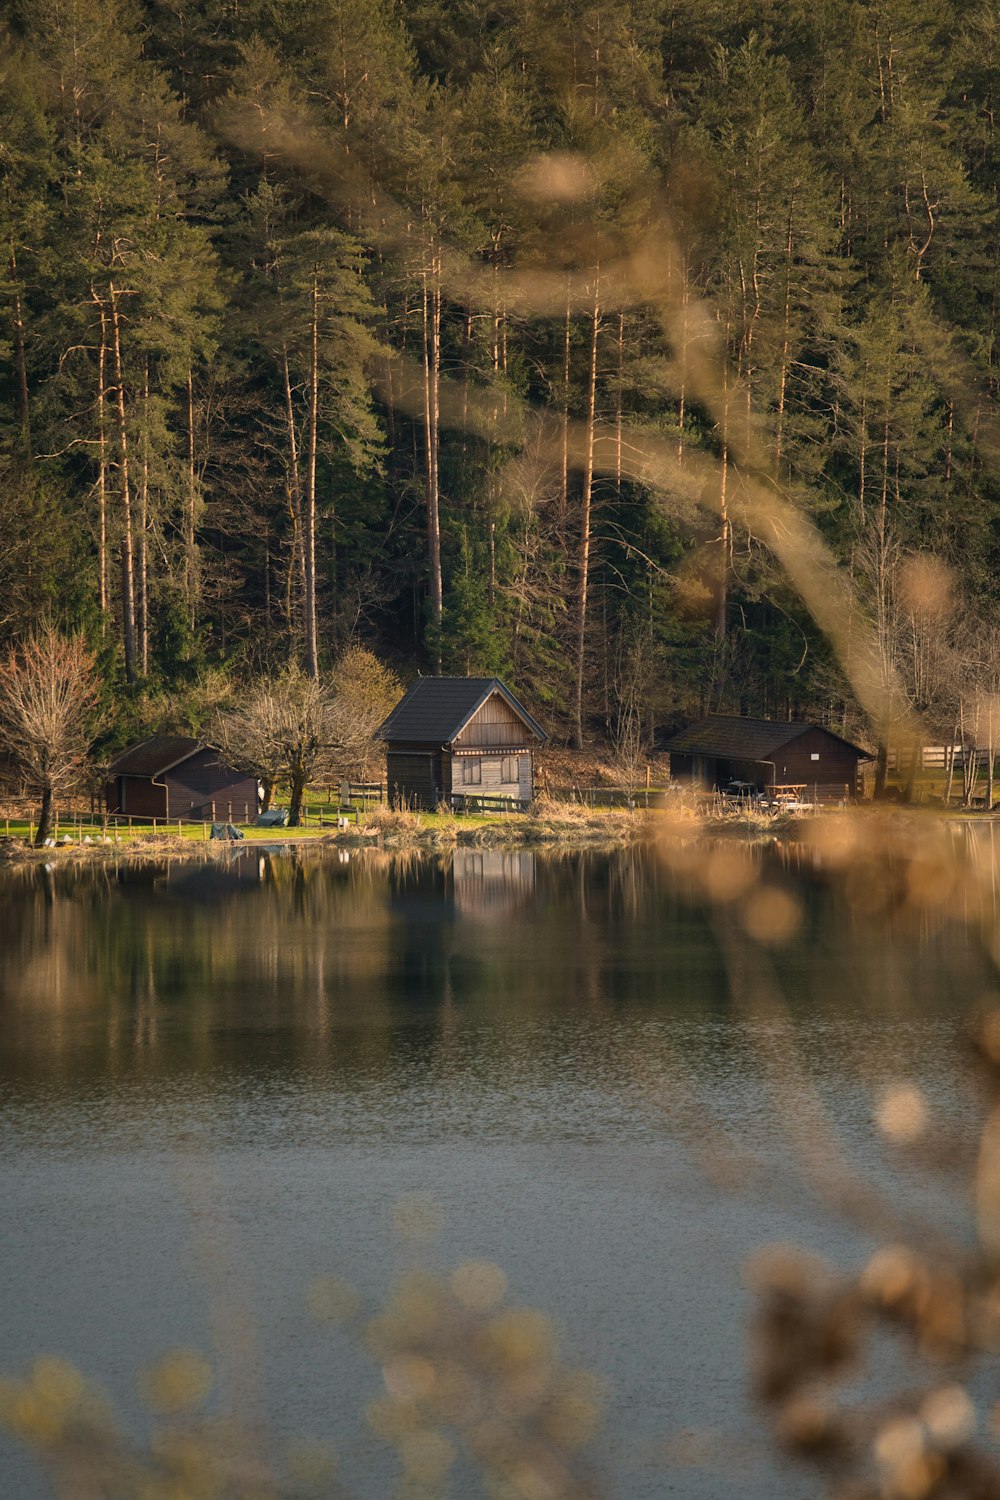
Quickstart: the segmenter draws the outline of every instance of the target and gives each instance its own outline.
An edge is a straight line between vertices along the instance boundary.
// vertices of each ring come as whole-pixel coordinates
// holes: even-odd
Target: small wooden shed
[[[198,821],[243,821],[258,815],[258,782],[225,762],[219,751],[197,739],[184,736],[154,735],[121,753],[111,764],[105,790],[105,802],[108,813],[145,819],[186,819]]]
[[[664,747],[669,751],[672,778],[710,789],[721,788],[737,780],[763,791],[776,786],[802,786],[819,796],[857,796],[860,790],[860,763],[871,758],[867,752],[824,727],[809,722],[789,722],[711,715],[675,735]]]
[[[443,801],[450,803],[479,796],[506,797],[525,807],[533,798],[533,749],[547,739],[546,733],[502,682],[495,678],[419,677],[375,734],[386,743],[388,789],[391,800],[429,811]]]

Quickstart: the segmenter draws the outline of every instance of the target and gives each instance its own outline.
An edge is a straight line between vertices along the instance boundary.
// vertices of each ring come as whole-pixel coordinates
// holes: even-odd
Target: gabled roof
[[[718,715],[711,715],[682,731],[667,742],[665,749],[673,752],[752,761],[769,759],[773,754],[807,732],[818,730],[845,745],[860,757],[869,758],[868,753],[821,725],[809,722],[786,722]]]
[[[546,733],[507,688],[497,678],[459,677],[420,677],[409,689],[398,705],[375,732],[375,737],[392,742],[446,745],[453,742],[476,712],[494,692],[498,692],[523,722],[528,733],[542,741],[548,738]]]
[[[158,776],[207,747],[200,740],[185,736],[154,735],[122,752],[110,765],[110,774],[117,775]]]

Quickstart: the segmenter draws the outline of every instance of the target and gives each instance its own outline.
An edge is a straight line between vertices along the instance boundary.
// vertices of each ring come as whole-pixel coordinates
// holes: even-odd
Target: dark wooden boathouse
[[[546,733],[502,682],[495,678],[419,677],[375,734],[386,743],[388,789],[390,800],[430,811],[441,802],[458,803],[478,797],[504,797],[525,808],[533,796],[533,748],[546,740]]]
[[[801,786],[831,796],[856,796],[861,792],[860,763],[871,758],[867,752],[824,727],[809,722],[789,722],[711,715],[677,734],[667,742],[672,778],[706,789],[723,788],[733,782],[743,782],[763,792],[776,787]]]
[[[226,763],[218,751],[197,739],[184,736],[155,735],[124,751],[112,762],[105,788],[105,802],[108,813],[144,819],[185,819],[199,821],[229,820],[242,822],[258,813],[258,782]]]

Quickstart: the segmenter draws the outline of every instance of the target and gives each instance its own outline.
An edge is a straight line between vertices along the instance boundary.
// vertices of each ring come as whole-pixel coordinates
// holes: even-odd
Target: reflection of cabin
[[[427,810],[459,796],[504,796],[526,805],[533,797],[533,747],[548,738],[543,730],[498,678],[427,677],[418,679],[375,734],[386,743],[389,798]]]
[[[218,751],[191,737],[155,735],[124,751],[111,764],[105,790],[107,813],[141,818],[243,821],[258,814],[258,782],[227,764]]]
[[[535,855],[525,851],[455,850],[452,862],[452,877],[455,908],[465,916],[487,919],[506,919],[531,903],[535,894]]]
[[[744,782],[762,791],[775,786],[802,786],[842,796],[845,786],[852,797],[859,792],[860,761],[870,759],[866,752],[823,727],[814,724],[773,721],[712,715],[674,736],[665,747],[670,753],[671,777],[704,788],[723,788],[733,782]]]

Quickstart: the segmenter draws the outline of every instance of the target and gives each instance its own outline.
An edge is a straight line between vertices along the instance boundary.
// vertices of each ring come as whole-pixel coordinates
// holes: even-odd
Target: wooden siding
[[[477,747],[496,749],[507,747],[523,747],[528,743],[529,732],[526,725],[499,693],[493,692],[474,714],[455,741],[455,748],[467,749]]]
[[[257,781],[241,774],[221,760],[217,752],[207,748],[190,757],[160,777],[168,791],[168,817],[212,820],[214,806],[216,820],[229,819],[240,822],[256,816],[258,809]]]
[[[258,809],[257,781],[244,776],[220,760],[217,752],[205,748],[157,778],[135,775],[120,775],[107,783],[104,791],[108,813],[137,817],[199,820],[228,819],[239,821],[256,816]]]
[[[847,785],[855,795],[859,787],[859,757],[852,748],[821,728],[812,728],[772,754],[766,762],[672,752],[670,758],[671,777],[705,787],[724,786],[733,780],[749,782],[763,789],[770,785]]]
[[[531,752],[507,755],[485,752],[481,755],[465,753],[444,758],[451,761],[451,790],[455,793],[466,793],[473,795],[506,796],[528,802],[533,797],[532,757]],[[475,783],[465,783],[462,772],[462,762],[478,760],[480,768],[480,780]],[[511,780],[504,780],[505,761],[513,761],[515,778]]]
[[[806,732],[774,755],[777,783],[782,784],[824,784],[847,783],[854,792],[858,780],[859,758],[851,748],[823,730],[817,728]]]
[[[114,790],[114,807],[109,803],[107,811],[144,818],[166,818],[167,797],[166,788],[153,782],[150,778],[133,776],[120,776],[108,785]]]
[[[420,751],[398,751],[390,749],[387,753],[387,782],[390,801],[425,810],[433,810],[442,794],[442,758],[440,752],[432,750]]]

